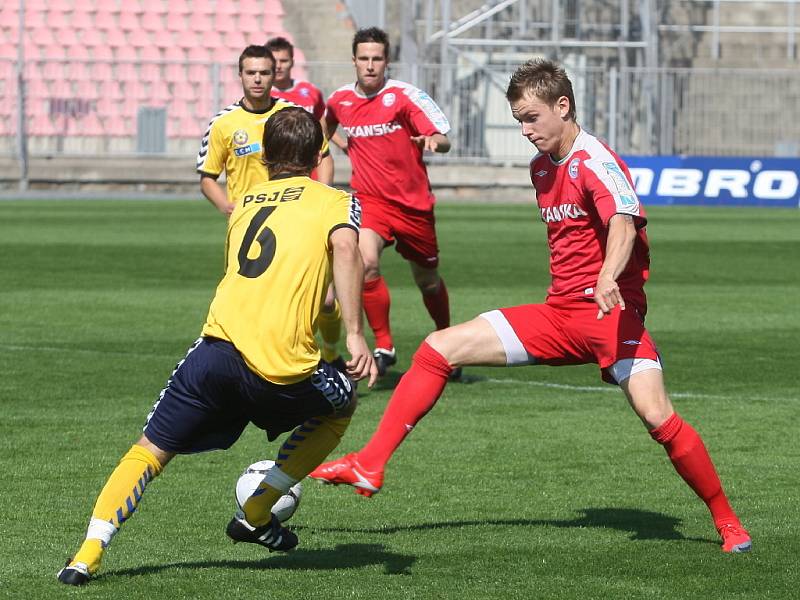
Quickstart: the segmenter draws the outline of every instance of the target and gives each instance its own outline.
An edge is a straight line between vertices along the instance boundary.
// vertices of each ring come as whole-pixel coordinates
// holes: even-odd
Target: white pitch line
[[[174,358],[177,360],[177,355],[172,355],[168,356],[164,354],[146,353],[125,351],[113,350],[87,349],[62,347],[40,346],[10,345],[0,344],[0,349],[14,351],[34,351],[57,352],[98,355],[130,356],[143,357]]]
[[[511,379],[505,379],[489,378],[485,380],[491,383],[523,385],[543,388],[558,389],[580,392],[596,392],[619,393],[619,387],[610,385],[604,387],[596,386],[579,386],[567,384]],[[752,400],[761,401],[794,402],[800,400],[799,397],[780,398],[776,397],[719,395],[712,395],[693,392],[669,392],[669,396],[673,398],[692,398],[714,400]]]
[[[171,355],[121,351],[39,346],[12,345],[0,344],[0,349],[15,351],[31,351],[64,352],[99,355],[132,356],[152,358],[162,358],[167,359],[176,358],[176,355]],[[518,385],[581,392],[619,393],[619,389],[615,386],[610,385],[602,386],[580,386],[547,382],[512,379],[487,378],[481,380],[489,383]],[[669,392],[671,398],[692,398],[714,400],[748,400],[786,402],[797,402],[800,397],[790,397],[786,398],[754,396],[711,395],[693,392]]]

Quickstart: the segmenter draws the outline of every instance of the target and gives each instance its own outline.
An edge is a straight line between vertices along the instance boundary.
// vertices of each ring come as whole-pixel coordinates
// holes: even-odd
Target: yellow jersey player
[[[250,45],[240,55],[238,65],[243,94],[241,100],[221,110],[211,121],[202,141],[197,158],[197,171],[201,174],[200,187],[204,196],[225,215],[230,215],[237,200],[248,190],[258,184],[269,180],[268,172],[261,160],[262,154],[261,142],[267,121],[279,111],[295,105],[290,101],[274,98],[270,94],[275,76],[276,61],[268,46]],[[338,347],[341,330],[340,321],[341,313],[334,297],[333,290],[329,290],[318,324],[323,343],[323,358],[342,369],[343,363]],[[315,172],[315,179],[330,185],[333,178],[333,161],[330,155],[327,140],[322,139],[322,158]],[[226,176],[225,190],[216,181],[224,171]]]
[[[294,430],[278,451],[275,463],[251,497],[228,524],[226,534],[235,541],[259,544],[271,550],[289,551],[299,543],[296,534],[282,526],[270,510],[275,501],[322,462],[337,445],[347,427],[357,401],[352,379],[368,378],[371,387],[378,373],[363,334],[361,319],[363,267],[358,245],[359,202],[349,195],[307,177],[318,162],[322,131],[319,123],[301,107],[293,107],[276,113],[263,135],[264,159],[271,180],[246,190],[237,201],[229,220],[226,247],[226,270],[214,297],[201,335],[175,369],[146,420],[142,436],[121,459],[96,500],[85,539],[79,551],[57,575],[60,582],[70,585],[84,585],[99,568],[103,553],[122,524],[133,514],[149,482],[158,475],[175,455],[230,448],[250,422],[265,431],[270,442],[282,433]],[[351,358],[345,374],[322,360],[312,332],[331,278],[338,290]]]
[[[243,96],[240,100],[224,108],[213,117],[204,135],[197,157],[197,170],[200,175],[200,189],[204,196],[222,213],[228,215],[232,212],[236,199],[241,198],[244,192],[255,185],[269,180],[269,175],[261,160],[262,153],[261,142],[266,123],[276,112],[295,105],[291,102],[271,97],[270,93],[275,75],[275,60],[270,50],[262,45],[250,45],[240,54],[238,71],[242,86]],[[322,183],[331,184],[333,176],[333,161],[329,154],[327,141],[323,139],[322,148],[323,157],[317,170],[317,177]],[[224,171],[226,176],[226,188],[222,188],[216,181]]]

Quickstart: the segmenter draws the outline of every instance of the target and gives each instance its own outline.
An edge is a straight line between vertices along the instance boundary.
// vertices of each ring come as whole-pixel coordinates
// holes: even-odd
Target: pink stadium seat
[[[65,11],[60,7],[56,7],[54,6],[45,12],[45,22],[48,27],[60,29],[69,26],[69,20]]]
[[[187,60],[187,55],[186,50],[174,44],[165,49],[164,54],[164,60],[172,62],[183,62]]]
[[[53,28],[53,34],[58,44],[68,46],[77,45],[79,42],[75,29],[69,26],[63,26],[59,28]]]
[[[202,39],[198,39],[197,42],[210,51],[215,54],[224,48],[223,38],[220,32],[217,29],[214,28],[202,33]]]
[[[142,15],[141,24],[142,28],[148,31],[157,32],[164,30],[164,24],[162,18],[162,16],[148,10]]]
[[[168,84],[163,80],[157,80],[152,83],[150,87],[149,95],[155,104],[160,105],[170,104],[172,97]]]
[[[114,58],[112,49],[106,45],[99,45],[91,48],[91,57],[95,60],[99,60],[108,61]]]
[[[119,16],[118,23],[119,27],[125,31],[134,32],[138,32],[141,28],[139,21],[138,15],[130,12],[122,12]]]
[[[167,7],[167,15],[174,14],[187,15],[193,12],[191,7],[187,1],[188,0],[169,0]]]
[[[130,32],[128,36],[128,45],[132,47],[137,49],[146,47],[151,46],[151,37],[149,32],[142,30],[137,30],[139,31]]]
[[[171,62],[165,65],[164,73],[165,79],[169,82],[182,82],[187,80],[187,65],[182,63]]]
[[[238,20],[238,27],[239,31],[248,33],[263,32],[264,30],[261,25],[261,18],[248,15],[241,15]]]
[[[103,61],[101,62],[94,62],[91,67],[91,79],[97,82],[104,83],[110,83],[114,81],[113,69],[111,63]],[[97,60],[97,55],[93,57]]]
[[[188,28],[196,35],[200,34],[201,35],[208,31],[214,30],[214,25],[213,20],[210,15],[199,12],[194,12],[189,16],[188,23]]]
[[[44,12],[36,10],[26,9],[24,21],[26,29],[47,27],[47,24]]]
[[[193,13],[194,12],[210,16],[215,14],[220,8],[220,4],[228,4],[228,2],[215,2],[211,0],[194,0],[191,4]]]
[[[143,61],[160,61],[162,58],[162,54],[161,49],[156,46],[152,45],[148,45],[143,47],[139,49],[139,59]]]
[[[229,32],[236,29],[238,26],[238,19],[235,15],[225,14],[217,14],[214,18],[214,28],[222,32]]]
[[[79,44],[67,46],[65,48],[65,55],[78,64],[77,61],[86,61],[91,58],[90,49],[87,45]]]
[[[78,29],[76,32],[81,44],[92,47],[104,45],[105,43],[103,35],[98,30],[93,27],[91,27],[84,29]]]
[[[16,46],[12,44],[5,43],[0,45],[0,57],[9,58],[16,58],[17,54],[17,50]]]
[[[114,15],[105,7],[97,11],[94,17],[94,27],[103,30],[114,30],[118,27]]]
[[[55,43],[55,38],[51,29],[44,27],[26,31],[26,37],[37,45],[40,46],[47,46]]]
[[[93,17],[91,13],[81,10],[73,13],[70,24],[73,29],[86,30],[90,29],[94,30],[95,26]]]
[[[53,44],[39,47],[40,53],[40,57],[44,59],[55,60],[62,59],[67,56],[65,46],[58,44]],[[59,69],[62,69],[62,64],[58,64]],[[58,78],[60,78],[57,74],[53,74]]]
[[[187,71],[188,80],[194,84],[204,84],[210,82],[210,75],[211,67],[205,64],[190,64]]]
[[[264,3],[260,1],[256,0],[242,0],[238,3],[240,14],[245,15],[262,15],[265,11]]]
[[[108,118],[104,124],[104,131],[106,135],[114,137],[130,137],[133,133],[133,129],[128,123],[132,120],[122,117],[116,118]]]
[[[81,119],[80,120],[80,135],[89,136],[100,136],[104,135],[103,125],[99,117],[96,113],[90,113]]]
[[[168,31],[175,32],[185,33],[186,29],[187,15],[181,14],[171,13],[166,14],[166,27]]]
[[[155,62],[143,62],[140,66],[140,79],[149,82],[154,82],[162,79],[161,66]]]

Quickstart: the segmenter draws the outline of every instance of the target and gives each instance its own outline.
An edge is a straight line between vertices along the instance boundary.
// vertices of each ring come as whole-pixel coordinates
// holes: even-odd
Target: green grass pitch
[[[723,555],[705,507],[686,487],[615,388],[601,384],[595,366],[565,368],[467,369],[468,383],[453,384],[391,462],[384,491],[369,501],[348,490],[306,482],[301,507],[290,523],[301,539],[297,550],[284,556],[227,541],[223,530],[234,509],[233,484],[244,466],[277,451],[252,427],[230,451],[177,458],[148,489],[136,515],[122,528],[105,558],[101,575],[84,589],[65,589],[54,576],[82,539],[96,494],[119,458],[137,437],[146,415],[177,361],[198,334],[222,267],[223,218],[201,200],[187,201],[0,201],[0,537],[0,597],[27,598],[387,598],[452,599],[522,598],[784,599],[796,596],[800,577],[800,453],[798,449],[800,302],[800,212],[789,210],[653,207],[649,227],[653,255],[648,324],[665,358],[667,382],[677,408],[704,436],[730,497],[755,540],[751,555]],[[443,265],[456,323],[495,307],[542,300],[548,279],[545,231],[531,206],[441,203],[437,213]],[[383,267],[393,295],[392,318],[400,358],[397,373],[363,395],[359,412],[336,454],[357,449],[368,439],[400,373],[431,326],[406,264],[390,248]]]

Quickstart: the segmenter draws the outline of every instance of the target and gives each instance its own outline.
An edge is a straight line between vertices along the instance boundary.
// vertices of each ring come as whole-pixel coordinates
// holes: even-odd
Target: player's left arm
[[[637,231],[633,216],[626,214],[619,213],[612,216],[608,223],[608,232],[605,256],[594,290],[594,299],[599,308],[597,318],[602,319],[604,315],[610,314],[611,310],[619,303],[621,310],[625,310],[625,302],[616,280],[624,270],[630,260],[637,235]]]
[[[411,139],[422,151],[445,153],[450,150],[451,144],[447,134],[450,130],[450,125],[444,113],[432,98],[422,90],[412,87],[406,91],[402,110],[411,124],[411,131],[417,135],[411,135]]]

